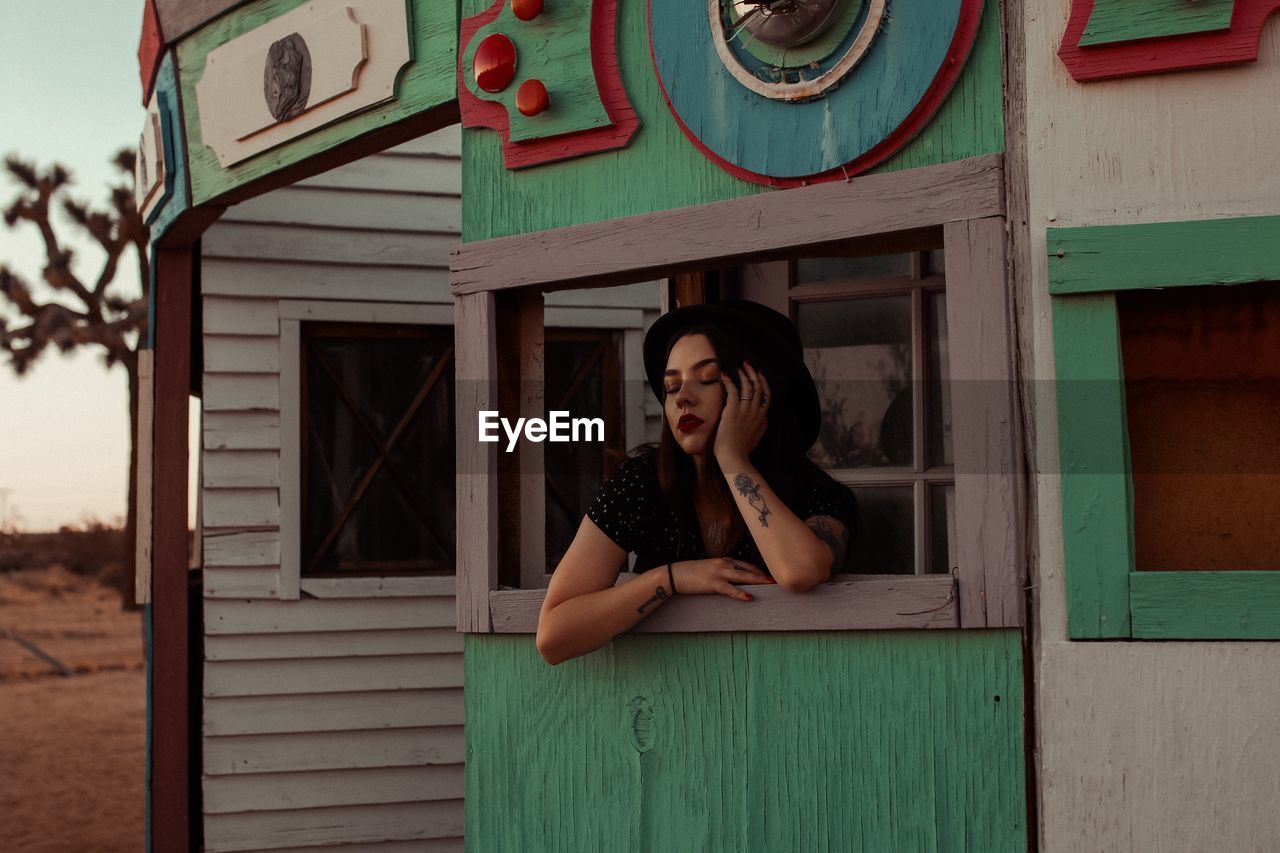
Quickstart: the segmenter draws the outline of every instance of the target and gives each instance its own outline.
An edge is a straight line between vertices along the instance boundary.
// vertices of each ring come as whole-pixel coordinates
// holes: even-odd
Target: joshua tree
[[[129,602],[128,588],[134,562],[136,520],[138,387],[138,343],[146,334],[149,289],[148,232],[136,208],[132,184],[136,154],[128,149],[118,152],[111,162],[124,174],[123,181],[110,187],[107,208],[99,210],[70,197],[71,175],[57,163],[43,170],[17,156],[7,156],[3,168],[20,187],[17,196],[4,212],[5,224],[12,228],[28,224],[38,229],[47,256],[42,278],[47,286],[41,295],[7,265],[0,264],[0,310],[0,332],[0,345],[16,374],[23,375],[51,343],[64,353],[85,344],[100,347],[107,367],[122,364],[128,376],[130,423],[129,493],[125,537],[124,601]],[[84,281],[72,271],[73,252],[60,240],[54,221],[54,210],[62,210],[71,226],[103,249],[106,256],[93,282]],[[130,248],[137,252],[141,298],[125,298],[115,284],[120,260]]]

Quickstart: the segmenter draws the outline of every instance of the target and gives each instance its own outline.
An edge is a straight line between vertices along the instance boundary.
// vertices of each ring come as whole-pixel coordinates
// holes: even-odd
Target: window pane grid
[[[900,296],[910,296],[911,334],[911,464],[887,467],[827,468],[834,479],[862,494],[863,502],[876,505],[871,514],[881,513],[896,500],[903,511],[908,506],[889,496],[910,488],[911,574],[923,575],[952,569],[954,562],[953,508],[947,495],[954,495],[954,466],[937,462],[949,462],[949,401],[945,386],[945,376],[937,375],[946,371],[945,284],[940,250],[935,250],[928,259],[923,252],[910,253],[907,276],[839,279],[833,276],[818,282],[793,283],[789,293],[793,319],[799,321],[797,306],[808,303]],[[867,565],[865,571],[901,573],[897,564],[884,566]]]

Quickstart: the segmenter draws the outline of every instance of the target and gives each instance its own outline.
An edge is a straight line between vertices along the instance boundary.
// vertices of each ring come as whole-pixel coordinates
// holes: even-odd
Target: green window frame
[[[1280,640],[1280,571],[1136,571],[1134,564],[1132,482],[1116,294],[1127,290],[1220,284],[1226,285],[1280,280],[1280,215],[1148,224],[1048,229],[1048,268],[1052,310],[1058,409],[1062,512],[1069,637],[1076,639]]]

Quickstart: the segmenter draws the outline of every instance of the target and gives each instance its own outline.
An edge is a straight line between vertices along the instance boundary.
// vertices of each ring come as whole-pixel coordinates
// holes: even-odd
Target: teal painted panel
[[[1052,299],[1059,433],[1060,475],[1069,636],[1079,639],[1129,637],[1129,578],[1134,566],[1132,535],[1132,490],[1129,475],[1122,360],[1114,295],[1105,294]]]
[[[1013,631],[860,632],[625,636],[592,655],[552,668],[540,660],[530,636],[468,635],[466,640],[467,842],[468,851],[730,851],[831,850],[896,851],[1025,851],[1027,843],[1021,636]]]
[[[1143,639],[1215,639],[1270,640],[1280,639],[1280,571],[1240,571],[1222,572],[1206,571],[1202,572],[1134,572],[1130,578],[1133,637]]]
[[[154,88],[161,112],[163,132],[163,155],[165,159],[166,179],[165,197],[152,212],[149,223],[150,239],[153,244],[161,239],[176,220],[191,207],[184,137],[183,138],[176,67],[173,51],[166,51],[158,71]]]
[[[1280,215],[1117,226],[1099,226],[1048,230],[1048,264],[1050,292],[1054,294],[1093,293],[1143,288],[1216,284],[1233,284],[1280,279]]]
[[[193,201],[200,206],[254,181],[335,148],[340,145],[456,100],[456,58],[457,24],[456,3],[433,0],[408,0],[409,28],[412,61],[397,77],[395,100],[352,115],[223,169],[214,151],[202,142],[199,111],[195,88],[204,75],[207,56],[215,48],[304,4],[307,0],[259,0],[236,9],[210,23],[180,42],[178,50]]]
[[[626,149],[514,171],[504,169],[499,135],[487,130],[463,130],[463,239],[474,241],[725,200],[770,190],[735,178],[704,157],[680,131],[663,100],[652,66],[645,17],[645,3],[621,3],[617,12],[621,75],[628,95],[641,121],[640,129]],[[968,64],[942,109],[925,130],[889,161],[871,171],[888,172],[1004,151],[1003,103],[998,3],[988,1]],[[475,15],[489,6],[486,0],[466,0],[463,16]]]
[[[1094,0],[1093,10],[1080,42],[1081,46],[1097,45],[1189,34],[1228,30],[1236,0],[1106,0]]]

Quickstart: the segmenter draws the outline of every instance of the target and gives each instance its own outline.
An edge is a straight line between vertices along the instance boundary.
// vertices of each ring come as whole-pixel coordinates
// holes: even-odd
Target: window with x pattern
[[[302,575],[311,576],[450,574],[455,567],[455,399],[452,326],[311,323],[302,325]]]

